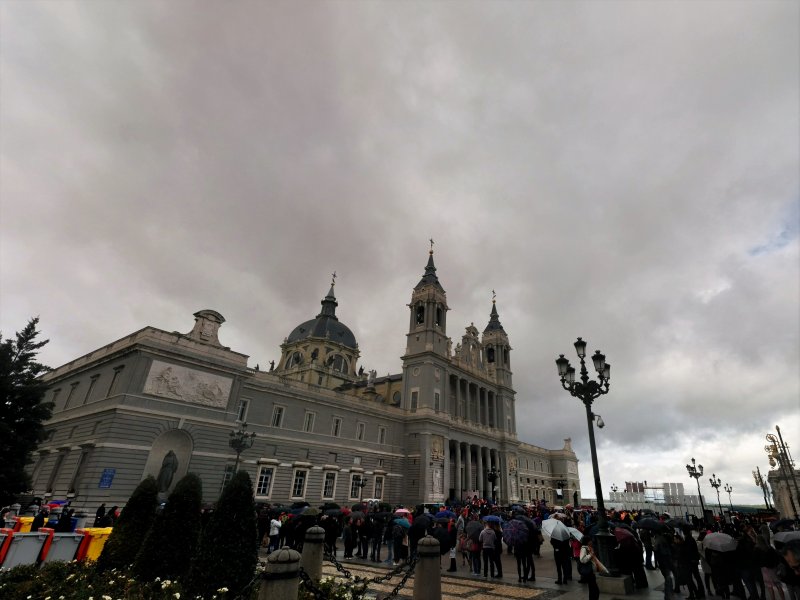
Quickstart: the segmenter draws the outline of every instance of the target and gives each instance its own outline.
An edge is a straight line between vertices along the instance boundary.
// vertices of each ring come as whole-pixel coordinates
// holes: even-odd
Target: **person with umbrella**
[[[595,555],[592,543],[592,538],[589,536],[583,536],[581,540],[581,548],[578,561],[578,570],[582,580],[588,584],[589,600],[599,600],[600,591],[596,579],[595,570],[602,571],[601,564]]]
[[[673,566],[673,547],[672,536],[666,531],[659,531],[654,540],[654,551],[655,559],[664,578],[664,600],[671,600],[674,589]]]
[[[495,566],[496,576],[498,578],[503,578],[502,563],[502,555],[503,551],[502,542],[503,539],[502,534],[502,530],[500,524],[502,520],[498,516],[494,519],[489,520],[490,527],[495,532],[495,546],[493,556]]]
[[[482,534],[483,527],[479,521],[471,521],[467,523],[465,530],[469,545],[469,551],[472,576],[480,576],[481,566],[481,547],[479,539],[481,532]]]
[[[492,578],[495,578],[495,546],[497,543],[496,535],[489,522],[486,520],[484,526],[479,535],[479,542],[482,553],[483,561],[483,577],[487,578],[490,572]]]

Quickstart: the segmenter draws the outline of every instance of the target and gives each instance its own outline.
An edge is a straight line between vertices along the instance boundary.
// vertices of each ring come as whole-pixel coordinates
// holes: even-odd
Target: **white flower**
[[[157,578],[153,581],[156,582],[160,582],[161,580],[161,578],[159,577],[155,577]]]
[[[229,591],[227,587],[222,587],[217,590],[218,593],[226,593]]]
[[[181,594],[177,592],[172,595],[177,599],[180,599]]]
[[[113,600],[112,596],[104,595],[102,596],[102,600]]]

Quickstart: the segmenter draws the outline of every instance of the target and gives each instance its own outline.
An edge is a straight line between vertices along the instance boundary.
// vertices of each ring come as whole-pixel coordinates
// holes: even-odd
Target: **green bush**
[[[133,572],[139,581],[153,581],[158,577],[169,580],[179,579],[187,575],[192,557],[197,547],[201,523],[202,482],[196,474],[189,473],[178,482],[174,490],[169,496],[162,512],[157,515],[136,557]]]
[[[116,568],[128,567],[133,563],[142,544],[155,519],[158,502],[157,497],[158,492],[156,480],[151,476],[147,476],[137,487],[124,507],[97,561],[97,568],[101,571]]]
[[[228,588],[234,596],[240,594],[253,579],[258,558],[257,551],[257,523],[251,478],[245,471],[238,471],[226,486],[209,521],[202,532],[199,547],[192,564],[187,586],[194,594],[209,594],[221,588]]]

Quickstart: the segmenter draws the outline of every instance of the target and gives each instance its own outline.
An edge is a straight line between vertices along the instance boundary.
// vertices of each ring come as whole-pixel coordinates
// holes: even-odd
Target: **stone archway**
[[[173,429],[160,434],[153,442],[145,467],[142,478],[151,475],[156,478],[159,488],[159,499],[164,499],[172,490],[177,482],[188,472],[189,464],[193,448],[193,440],[189,433],[181,429]]]

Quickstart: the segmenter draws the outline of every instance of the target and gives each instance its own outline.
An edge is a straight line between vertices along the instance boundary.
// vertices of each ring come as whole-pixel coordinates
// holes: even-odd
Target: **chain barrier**
[[[301,566],[298,573],[303,585],[304,585],[308,592],[312,594],[316,600],[327,600],[327,597],[324,591],[319,589],[309,575],[305,571]]]
[[[414,557],[405,562],[400,564],[383,576],[371,578],[367,578],[359,576],[355,576],[336,559],[335,555],[325,553],[325,559],[332,563],[339,572],[347,579],[351,579],[354,584],[381,584],[389,581],[398,575],[403,574],[403,576],[391,593],[384,597],[384,600],[390,600],[396,597],[403,588],[409,579],[414,573],[418,558]]]

